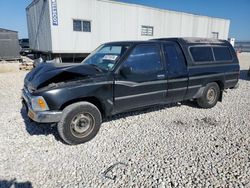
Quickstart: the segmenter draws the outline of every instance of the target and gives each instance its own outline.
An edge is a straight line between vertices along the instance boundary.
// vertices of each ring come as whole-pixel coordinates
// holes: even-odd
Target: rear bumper
[[[30,118],[34,121],[40,123],[56,123],[60,121],[62,116],[62,112],[60,111],[49,111],[35,112],[32,108],[30,104],[30,101],[31,97],[29,93],[25,90],[23,90],[22,95],[23,103],[25,106],[26,107],[29,118]]]

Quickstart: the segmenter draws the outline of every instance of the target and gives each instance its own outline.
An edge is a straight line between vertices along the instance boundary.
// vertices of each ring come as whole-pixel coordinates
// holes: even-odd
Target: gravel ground
[[[0,183],[0,187],[51,187],[165,187],[250,187],[250,81],[246,75],[246,70],[250,63],[250,54],[241,54],[242,72],[239,89],[231,90],[224,94],[223,103],[218,103],[216,107],[208,110],[196,108],[192,103],[188,102],[182,104],[157,107],[138,112],[128,113],[116,116],[103,123],[98,136],[88,143],[76,146],[68,146],[59,141],[56,129],[46,125],[38,125],[29,121],[21,108],[20,97],[20,92],[26,72],[8,73],[0,73]],[[106,169],[108,177],[103,177]]]

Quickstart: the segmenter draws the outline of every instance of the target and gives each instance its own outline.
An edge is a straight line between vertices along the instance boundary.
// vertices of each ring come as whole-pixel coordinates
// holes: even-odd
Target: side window
[[[76,31],[82,31],[82,22],[79,20],[73,20],[73,30]]]
[[[141,35],[144,36],[153,36],[154,34],[154,27],[150,26],[142,26],[141,29]]]
[[[160,70],[162,70],[161,58],[160,57],[159,47],[155,45],[140,45],[135,47],[127,59],[123,64],[123,67],[128,67],[130,68],[132,72],[130,73],[134,74],[137,74],[154,73]]]
[[[178,53],[177,48],[174,44],[164,44],[164,52],[168,66],[168,69],[169,73],[182,73],[186,71],[186,67],[185,60],[182,54],[180,53]]]
[[[216,62],[217,61],[230,61],[232,60],[232,56],[228,47],[213,47],[214,54]]]
[[[80,20],[73,20],[73,31],[89,32],[91,32],[91,23],[90,21]]]
[[[83,28],[83,32],[91,32],[91,22],[89,21],[82,21]]]
[[[190,50],[192,56],[195,62],[205,62],[214,61],[213,55],[211,47],[191,47]]]

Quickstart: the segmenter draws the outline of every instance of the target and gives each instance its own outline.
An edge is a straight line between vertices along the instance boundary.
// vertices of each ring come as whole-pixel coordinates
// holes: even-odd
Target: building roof
[[[173,10],[162,8],[158,8],[150,6],[140,4],[132,3],[122,2],[118,0],[96,0],[99,1],[110,3],[125,5],[130,6],[139,7],[148,9],[161,11],[164,12],[171,12],[180,13],[188,15],[203,17],[211,18],[215,19],[219,19],[231,21],[229,19],[225,18],[216,17],[212,16],[209,16],[198,14],[187,12],[175,10]]]
[[[196,16],[205,17],[216,19],[221,19],[230,21],[229,19],[216,17],[203,15],[192,13],[185,12],[181,11],[165,9],[153,7],[140,4],[132,3],[120,2],[122,1],[116,0],[95,0],[98,1],[109,3],[124,5],[129,6],[139,7],[148,9],[161,11],[166,12],[170,12],[181,13],[183,14]],[[26,7],[26,11],[28,9],[40,1],[41,0],[34,0]],[[47,0],[43,0],[45,1]]]
[[[33,0],[26,8],[26,10],[33,6],[34,5],[40,1],[38,0]]]
[[[12,32],[17,33],[17,31],[7,29],[1,28],[0,27],[0,32]]]

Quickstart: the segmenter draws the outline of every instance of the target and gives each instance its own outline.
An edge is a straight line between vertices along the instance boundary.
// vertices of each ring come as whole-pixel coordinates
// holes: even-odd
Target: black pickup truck
[[[102,122],[102,118],[123,112],[141,108],[147,106],[170,103],[187,100],[194,100],[201,108],[211,108],[216,105],[217,101],[222,101],[223,90],[237,87],[239,77],[239,63],[235,51],[228,41],[221,40],[194,38],[164,38],[145,41],[137,41],[115,42],[107,43],[102,45],[86,58],[81,64],[51,63],[44,63],[35,68],[26,76],[22,95],[23,101],[28,110],[28,116],[36,122],[43,123],[57,123],[58,130],[59,134],[64,141],[69,144],[79,144],[90,140],[96,135]]]

